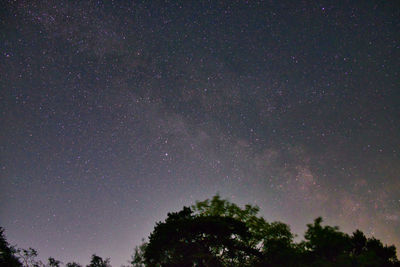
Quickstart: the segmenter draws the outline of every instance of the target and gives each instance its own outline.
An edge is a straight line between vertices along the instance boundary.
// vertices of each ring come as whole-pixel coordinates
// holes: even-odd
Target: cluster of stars
[[[23,247],[36,247],[44,258],[51,256],[66,261],[73,255],[83,263],[96,251],[106,251],[116,265],[125,263],[134,248],[152,229],[154,223],[165,218],[166,213],[209,197],[218,192],[239,204],[257,203],[267,220],[281,220],[291,225],[294,232],[301,234],[304,225],[323,215],[328,223],[339,224],[348,232],[360,228],[389,243],[400,244],[399,153],[398,63],[396,57],[399,45],[394,33],[399,20],[392,3],[359,6],[354,4],[324,3],[319,4],[255,1],[176,3],[157,4],[137,1],[127,3],[100,1],[75,3],[63,0],[56,3],[23,1],[7,3],[3,27],[6,40],[0,46],[2,77],[1,81],[3,106],[1,123],[4,130],[1,143],[0,218],[11,242]],[[118,247],[118,251],[109,251],[105,239]]]

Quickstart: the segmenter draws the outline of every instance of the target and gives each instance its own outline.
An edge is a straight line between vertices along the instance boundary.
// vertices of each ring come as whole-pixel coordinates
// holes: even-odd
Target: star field
[[[111,258],[113,266],[125,264],[135,248],[152,230],[156,221],[163,220],[167,213],[220,193],[222,197],[242,205],[247,203],[259,205],[263,216],[269,221],[279,220],[289,224],[294,232],[301,235],[308,223],[318,216],[348,232],[358,229],[400,248],[400,175],[399,6],[395,1],[330,2],[246,1],[115,1],[23,1],[7,1],[0,11],[0,96],[1,100],[0,177],[0,221],[11,244],[36,248],[43,259],[51,256],[64,262],[76,261],[86,265],[92,253]]]

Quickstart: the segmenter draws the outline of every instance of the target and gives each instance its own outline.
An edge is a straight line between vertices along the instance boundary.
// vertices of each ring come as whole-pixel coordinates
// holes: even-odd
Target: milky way
[[[21,1],[8,1],[1,9],[0,77],[1,95],[1,140],[0,221],[11,244],[36,248],[43,259],[52,256],[65,262],[76,261],[86,265],[92,253],[111,258],[113,266],[125,264],[136,246],[151,232],[156,221],[163,220],[167,213],[212,196],[219,192],[221,196],[241,205],[248,203],[260,206],[262,215],[269,221],[279,220],[290,224],[294,232],[302,236],[306,225],[317,216],[349,233],[358,228],[388,244],[400,245],[400,136],[399,43],[400,9],[396,1],[362,1],[358,3],[322,1],[318,3],[278,1],[167,1],[162,4],[157,1]]]

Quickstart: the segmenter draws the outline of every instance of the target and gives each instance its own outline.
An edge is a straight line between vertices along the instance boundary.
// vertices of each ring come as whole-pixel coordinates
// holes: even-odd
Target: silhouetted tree
[[[17,248],[16,253],[21,261],[22,261],[24,267],[39,267],[43,266],[43,263],[39,260],[38,260],[35,258],[39,255],[38,254],[36,250],[32,248],[27,248],[29,249],[18,249]]]
[[[4,228],[0,227],[0,266],[3,267],[21,267],[22,265],[18,258],[15,254],[16,254],[16,249],[12,246],[10,246],[6,239],[4,232]]]
[[[225,266],[245,266],[266,267],[281,266],[304,267],[308,266],[329,267],[334,266],[347,267],[400,267],[400,263],[397,258],[395,246],[383,245],[381,241],[373,237],[367,238],[362,231],[357,230],[351,235],[341,232],[337,226],[322,226],[322,217],[316,218],[313,224],[308,224],[303,241],[296,243],[288,225],[281,222],[266,222],[263,217],[258,216],[259,208],[255,206],[247,205],[243,208],[222,199],[218,195],[209,200],[198,202],[190,208],[185,206],[180,212],[169,213],[165,221],[157,223],[147,242],[137,246],[130,262],[132,267],[145,267],[160,266],[173,267],[210,266],[214,267]],[[46,265],[36,259],[38,254],[34,248],[20,249],[9,245],[4,234],[4,229],[0,227],[0,267],[60,267],[61,262],[50,257]],[[104,259],[93,253],[90,264],[85,267],[111,267],[109,258]],[[79,263],[69,262],[65,267],[82,267]]]
[[[374,238],[367,238],[359,229],[350,236],[340,231],[338,227],[322,226],[322,218],[315,219],[313,224],[308,224],[304,242],[295,243],[289,225],[279,222],[268,223],[261,217],[257,215],[259,210],[256,206],[247,205],[243,208],[222,199],[218,195],[209,200],[198,202],[190,208],[185,207],[180,212],[169,213],[165,222],[157,223],[147,242],[136,248],[131,263],[133,267],[152,266],[295,266],[301,267],[306,266],[363,266],[400,266],[396,256],[396,248],[392,246],[385,246],[378,240]]]
[[[355,256],[357,256],[363,253],[366,249],[367,239],[362,231],[358,230],[356,230],[351,237],[350,241],[351,243],[352,250],[352,254]]]
[[[136,246],[135,249],[134,255],[133,255],[131,260],[130,263],[133,267],[145,267],[145,260],[144,256],[145,250],[147,246],[147,242],[144,242],[144,240],[142,240],[142,244],[140,246]]]
[[[94,254],[93,254],[91,258],[91,261],[89,265],[86,266],[89,267],[111,267],[110,263],[110,259],[109,258],[103,259],[101,257]]]
[[[250,234],[250,236],[247,241],[247,245],[254,248],[261,248],[260,251],[263,254],[261,262],[259,258],[249,257],[248,260],[252,265],[257,264],[265,266],[269,264],[277,264],[284,262],[286,266],[290,266],[289,261],[296,261],[296,250],[293,241],[293,236],[288,225],[281,222],[274,222],[270,223],[266,222],[264,218],[258,215],[259,207],[250,205],[245,205],[245,207],[241,208],[235,204],[223,199],[221,199],[219,195],[215,195],[211,200],[207,199],[201,202],[197,202],[192,208],[198,216],[215,216],[230,217],[239,220],[245,224]]]
[[[33,248],[25,249],[21,249],[10,246],[6,240],[4,233],[4,229],[0,226],[0,266],[3,267],[46,267],[60,267],[61,262],[51,257],[48,260],[48,262],[45,266],[41,261],[36,259],[38,255],[37,251]]]
[[[308,224],[307,226],[308,228],[305,234],[305,247],[308,251],[313,261],[332,262],[336,262],[344,256],[349,254],[351,251],[351,245],[350,238],[347,234],[340,232],[338,227],[324,226],[321,225],[322,221],[321,217],[314,220],[314,224]]]
[[[51,257],[48,258],[48,264],[46,264],[50,267],[60,267],[61,261],[59,261]]]
[[[305,248],[305,252],[302,258],[308,265],[313,266],[367,266],[371,267],[386,266],[400,266],[396,256],[396,248],[393,246],[385,246],[378,240],[374,238],[367,238],[360,230],[356,230],[351,236],[339,231],[339,227],[321,226],[322,218],[316,218],[313,224],[307,224],[308,229],[305,234],[305,240],[303,243]]]
[[[246,259],[250,256],[262,256],[259,251],[247,245],[247,240],[250,236],[246,226],[243,222],[230,217],[212,216],[193,216],[191,209],[186,206],[182,211],[175,213],[169,213],[165,222],[157,224],[153,232],[150,236],[148,245],[146,246],[144,255],[145,261],[148,266],[246,266]]]
[[[378,240],[374,238],[365,238],[362,232],[358,230],[353,235],[351,239],[353,244],[353,261],[356,266],[400,266],[400,264],[397,259],[395,246],[385,246]]]

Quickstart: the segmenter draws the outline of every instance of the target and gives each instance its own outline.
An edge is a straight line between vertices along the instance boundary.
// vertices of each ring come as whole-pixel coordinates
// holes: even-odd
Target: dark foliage
[[[322,226],[322,218],[315,219],[313,224],[308,224],[304,237],[304,241],[298,243],[294,242],[289,226],[281,222],[266,222],[263,217],[257,216],[259,208],[255,206],[247,205],[243,208],[222,199],[217,195],[213,199],[200,202],[190,208],[185,206],[180,212],[169,213],[165,221],[157,223],[147,242],[137,247],[130,263],[132,267],[156,266],[177,267],[208,266],[212,267],[227,266],[255,266],[266,267],[283,266],[302,267],[311,266],[331,267],[335,266],[346,267],[400,267],[400,263],[397,258],[395,246],[383,245],[381,241],[375,238],[367,238],[362,231],[357,230],[351,235],[341,232],[338,227]],[[0,227],[0,267],[58,267],[63,263],[51,257],[46,265],[37,259],[38,253],[34,248],[20,249],[9,245],[4,234],[4,229]],[[90,263],[85,267],[110,267],[110,259],[92,254]],[[65,267],[83,267],[79,263],[69,262]]]
[[[164,223],[158,223],[150,237],[149,243],[145,251],[144,257],[148,266],[156,266],[160,264],[164,266],[225,266],[235,264],[242,265],[246,263],[246,258],[250,256],[256,256],[261,257],[262,254],[257,250],[247,245],[247,241],[250,237],[247,227],[243,222],[229,217],[213,216],[193,216],[190,208],[185,207],[181,212],[168,214],[168,217]]]
[[[93,254],[91,258],[91,261],[89,265],[86,266],[89,267],[110,267],[110,259],[108,258],[104,259],[101,257],[94,254]]]
[[[368,238],[359,230],[355,231],[351,236],[340,231],[338,227],[322,226],[322,218],[316,218],[313,224],[308,224],[304,239],[300,244],[293,241],[293,235],[287,225],[280,222],[267,223],[262,217],[257,217],[258,207],[247,206],[243,209],[216,196],[210,201],[199,202],[191,208],[185,207],[182,211],[168,214],[167,219],[163,222],[157,223],[149,238],[149,242],[136,249],[132,262],[132,266],[282,266],[362,266],[366,267],[395,266],[400,266],[396,256],[396,248],[392,246],[385,246],[378,240],[374,238]]]
[[[3,267],[18,267],[22,266],[22,265],[15,254],[16,254],[16,249],[8,244],[4,233],[4,229],[0,226],[0,266]]]

